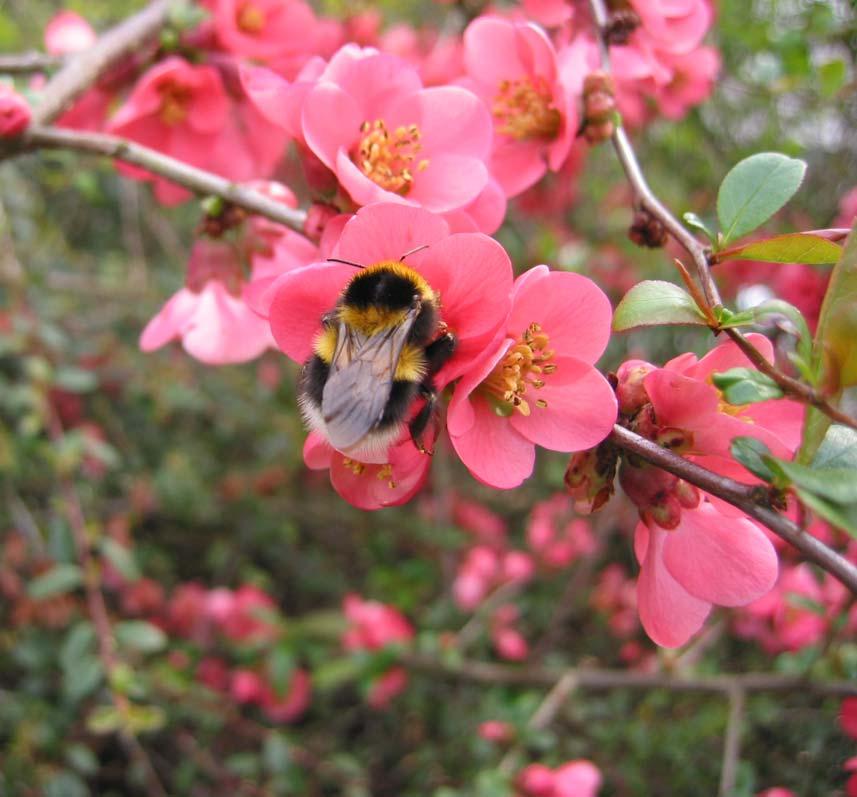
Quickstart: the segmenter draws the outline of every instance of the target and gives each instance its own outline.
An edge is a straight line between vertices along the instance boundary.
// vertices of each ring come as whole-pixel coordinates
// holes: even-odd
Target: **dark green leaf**
[[[706,325],[705,318],[690,295],[677,285],[663,281],[643,281],[634,286],[622,299],[616,309],[613,320],[613,330],[619,332],[643,326],[678,324]]]
[[[762,442],[752,437],[735,437],[731,444],[731,452],[734,458],[752,473],[765,481],[771,483],[776,479],[777,473],[771,466],[770,462],[772,458],[769,448]]]
[[[829,428],[817,452],[812,464],[814,468],[849,468],[857,471],[857,431],[836,423]]]
[[[720,186],[717,199],[717,211],[723,237],[724,244],[743,236],[760,226],[784,205],[796,192],[800,186],[806,170],[806,163],[779,153],[767,152],[753,155],[740,162],[729,171]]]
[[[844,504],[853,502],[857,503],[857,470],[849,468],[829,468],[817,469],[794,462],[779,461],[779,466],[794,485],[829,500]]]
[[[816,514],[836,527],[845,531],[852,536],[857,537],[857,503],[842,504],[814,494],[810,491],[796,488],[796,492],[803,503]]]
[[[83,575],[81,569],[75,564],[56,564],[53,568],[31,581],[28,586],[28,595],[35,600],[41,600],[72,591],[83,583]]]
[[[738,367],[724,372],[712,374],[712,380],[715,386],[721,390],[726,401],[734,405],[740,405],[765,401],[782,397],[783,393],[777,384],[771,378],[755,369]]]

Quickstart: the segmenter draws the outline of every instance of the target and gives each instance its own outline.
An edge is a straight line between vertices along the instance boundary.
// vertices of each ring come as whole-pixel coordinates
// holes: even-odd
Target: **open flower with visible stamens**
[[[571,452],[592,447],[608,436],[618,412],[613,389],[593,365],[603,352],[610,334],[611,309],[608,299],[592,281],[577,274],[550,271],[546,266],[538,266],[516,279],[503,338],[472,365],[457,385],[448,412],[447,426],[455,450],[476,478],[493,487],[510,488],[517,486],[532,473],[536,445],[555,451]]]
[[[353,201],[362,206],[381,201],[398,201],[441,213],[460,210],[475,200],[489,184],[487,162],[491,143],[491,122],[487,109],[477,96],[458,86],[424,88],[415,68],[398,58],[348,44],[337,52],[303,100],[301,126],[308,147],[332,171]]]
[[[542,29],[531,23],[522,23],[496,17],[481,17],[470,24],[464,34],[464,57],[468,78],[462,83],[480,95],[490,108],[494,121],[495,139],[491,163],[492,172],[508,196],[514,196],[537,182],[549,167],[554,171],[558,170],[567,157],[578,127],[578,117],[569,88],[562,83],[553,44]]]

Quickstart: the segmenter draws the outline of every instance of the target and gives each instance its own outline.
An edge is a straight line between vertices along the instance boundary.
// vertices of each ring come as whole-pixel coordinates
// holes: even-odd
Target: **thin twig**
[[[0,74],[28,74],[45,71],[59,67],[65,62],[63,58],[33,51],[14,55],[0,55]]]
[[[147,41],[153,38],[168,21],[170,0],[155,0],[150,5],[125,20],[101,36],[93,46],[70,58],[66,64],[44,87],[38,104],[33,110],[33,124],[41,125],[50,123],[69,107],[72,102],[96,82],[101,75],[123,58],[137,51]]]
[[[40,148],[64,149],[100,155],[123,161],[164,177],[202,196],[215,195],[234,205],[302,232],[306,215],[304,211],[291,208],[267,197],[260,193],[146,147],[115,136],[49,127],[32,126],[14,144],[15,148],[9,154]]]
[[[740,759],[741,735],[745,702],[745,690],[739,686],[735,686],[729,693],[729,714],[724,742],[719,795],[721,797],[733,797],[735,786],[738,766]]]
[[[167,797],[167,793],[147,753],[127,721],[131,707],[128,697],[116,691],[110,684],[111,676],[118,664],[115,647],[115,641],[105,600],[101,588],[98,565],[93,556],[86,527],[86,522],[79,496],[71,480],[61,476],[60,485],[68,523],[75,543],[78,560],[83,573],[87,607],[97,638],[99,655],[113,704],[123,721],[119,731],[120,738],[128,753],[145,774],[149,794],[155,797]],[[54,442],[59,442],[64,434],[58,417],[52,415],[50,419],[50,433]]]
[[[658,673],[582,667],[576,668],[562,668],[542,666],[516,666],[476,660],[445,661],[419,654],[408,654],[401,659],[401,663],[415,671],[452,680],[460,680],[492,685],[552,687],[566,674],[573,678],[576,688],[594,691],[618,689],[662,689],[680,692],[707,692],[729,695],[736,687],[748,692],[810,692],[814,694],[840,697],[857,695],[857,681],[817,681],[796,676],[762,672],[691,677],[678,673]]]
[[[835,576],[854,593],[857,594],[857,567],[818,539],[778,512],[758,502],[764,499],[765,487],[761,485],[747,485],[710,471],[653,442],[616,424],[610,438],[613,443],[645,460],[726,501],[761,523],[799,550],[804,556]]]

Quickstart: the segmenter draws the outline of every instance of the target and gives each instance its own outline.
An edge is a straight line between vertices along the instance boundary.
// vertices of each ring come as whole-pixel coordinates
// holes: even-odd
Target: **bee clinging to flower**
[[[423,276],[400,261],[386,260],[365,267],[352,263],[359,271],[348,281],[334,308],[322,317],[323,328],[314,343],[314,354],[305,362],[300,387],[300,405],[309,426],[324,436],[336,450],[359,459],[381,455],[400,438],[406,425],[416,447],[425,452],[423,438],[433,414],[437,395],[433,378],[454,352],[456,340],[440,319],[440,299]],[[415,413],[416,402],[424,402]]]

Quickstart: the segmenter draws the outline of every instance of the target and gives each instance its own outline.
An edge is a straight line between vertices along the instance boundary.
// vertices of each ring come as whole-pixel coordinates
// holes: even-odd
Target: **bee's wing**
[[[417,306],[408,311],[401,323],[370,336],[365,337],[340,323],[337,345],[322,398],[322,412],[331,444],[339,450],[346,450],[358,443],[380,420],[390,394],[396,369],[402,349],[419,310]]]

